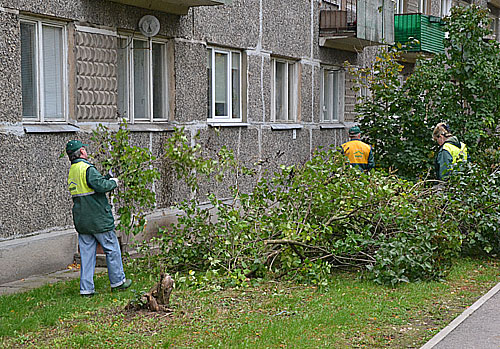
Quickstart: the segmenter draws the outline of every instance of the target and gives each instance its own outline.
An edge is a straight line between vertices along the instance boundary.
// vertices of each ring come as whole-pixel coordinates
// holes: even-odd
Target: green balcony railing
[[[407,46],[403,48],[404,51],[411,52],[421,52],[437,54],[444,52],[444,40],[445,34],[441,22],[441,18],[433,16],[420,14],[400,14],[395,15],[394,24],[395,27],[394,34],[395,43],[400,43]],[[419,42],[413,42],[415,38]]]

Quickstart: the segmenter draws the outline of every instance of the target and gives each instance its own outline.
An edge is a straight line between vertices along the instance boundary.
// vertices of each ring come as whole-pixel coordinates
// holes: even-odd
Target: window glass
[[[163,42],[141,39],[133,39],[128,37],[118,39],[117,75],[118,89],[118,111],[121,116],[125,117],[132,123],[139,121],[155,121],[168,120],[168,92],[167,45]]]
[[[232,119],[240,119],[240,79],[241,73],[240,64],[240,54],[233,52],[232,55],[232,69],[231,71],[232,79],[231,83],[232,87]]]
[[[44,103],[45,119],[54,118],[59,119],[63,117],[63,103],[64,105],[62,79],[63,81],[63,68],[62,59],[63,55],[62,44],[62,29],[49,26],[42,26],[42,33],[43,37],[42,41],[43,45],[42,49],[43,57],[43,71],[44,93]]]
[[[341,74],[341,70],[334,70],[324,69],[323,72],[322,100],[322,121],[329,122],[338,122],[340,118],[341,90],[340,92]]]
[[[165,69],[163,55],[164,57],[163,45],[155,43],[153,43],[152,50],[152,65],[153,87],[153,119],[160,119],[165,118],[165,101],[164,97],[166,94],[164,90],[166,86],[165,79]]]
[[[282,62],[276,62],[275,71],[275,114],[277,120],[287,120],[285,115],[286,111],[286,103],[285,99],[287,95],[286,89],[287,85],[286,80],[287,68],[287,64]]]
[[[133,67],[134,75],[133,73],[134,81],[133,85],[134,87],[134,119],[144,119],[148,118],[148,94],[149,90],[148,85],[147,56],[147,42],[138,40],[133,40]]]
[[[23,120],[43,122],[48,121],[64,121],[66,117],[67,89],[65,72],[66,50],[64,46],[65,32],[64,27],[56,24],[46,23],[34,19],[32,20],[21,20],[20,27],[21,53],[21,70],[22,106]]]
[[[119,39],[118,42],[117,67],[117,80],[118,96],[117,105],[119,116],[123,118],[128,118],[128,89],[127,85],[128,79],[128,65],[127,52],[128,39]]]
[[[208,119],[215,119],[222,122],[235,121],[240,122],[242,118],[241,113],[241,87],[242,71],[241,54],[240,52],[229,50],[210,48],[207,51],[207,97],[208,105],[207,107]]]
[[[21,23],[20,30],[21,28],[21,71],[22,93],[22,106],[23,118],[37,118],[37,98],[36,59],[35,24],[29,23]]]
[[[288,98],[287,96],[288,102],[288,114],[283,117],[287,120],[291,120],[294,112],[295,94],[294,95],[295,87],[294,89],[295,83],[295,77],[294,70],[295,66],[292,64],[287,64],[288,66]]]
[[[212,49],[208,49],[207,66],[207,74],[208,80],[207,91],[208,111],[207,119],[212,117],[212,102],[213,104],[212,95],[212,68],[211,70],[212,64]]]
[[[331,79],[332,77],[326,69],[324,72],[324,77],[323,104],[323,120],[326,121],[331,121],[332,109],[332,88]]]
[[[216,52],[215,55],[215,116],[228,116],[228,102],[227,98],[228,84],[228,78],[227,74],[228,68],[228,55],[224,53]]]

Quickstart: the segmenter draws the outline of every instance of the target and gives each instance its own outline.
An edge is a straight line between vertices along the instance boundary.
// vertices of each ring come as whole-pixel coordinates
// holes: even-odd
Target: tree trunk
[[[132,300],[126,307],[127,310],[138,310],[145,309],[156,312],[172,312],[173,310],[169,308],[169,301],[172,290],[174,285],[174,281],[171,276],[161,272],[159,282],[152,287],[149,292],[143,294],[138,301]]]

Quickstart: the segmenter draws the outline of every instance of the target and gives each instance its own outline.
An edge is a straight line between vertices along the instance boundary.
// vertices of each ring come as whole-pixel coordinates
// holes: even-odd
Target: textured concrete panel
[[[263,1],[263,34],[262,45],[263,49],[271,51],[273,54],[291,57],[310,57],[311,38],[310,31],[311,13],[309,1],[297,0],[290,0],[286,1],[278,0]]]
[[[3,204],[0,219],[0,238],[23,235],[56,226],[63,226],[72,225],[71,208],[71,198],[67,189],[67,175],[70,165],[68,159],[58,157],[64,149],[66,141],[75,136],[60,134],[52,134],[26,135],[22,137],[11,135],[0,134],[0,148],[2,152],[0,159],[0,167],[2,171],[0,178],[0,200]]]
[[[184,122],[197,120],[202,121],[206,121],[207,117],[207,87],[208,83],[207,76],[207,50],[205,46],[200,44],[182,41],[179,41],[175,43],[176,102],[176,121],[180,122]]]
[[[339,129],[312,129],[312,146],[313,150],[321,148],[328,149],[332,145],[337,147],[348,140],[348,138],[346,135],[346,131],[343,127]]]
[[[270,119],[271,86],[271,61],[269,57],[258,55],[248,55],[248,122],[263,122]]]
[[[117,120],[117,41],[116,37],[75,31],[75,41],[77,101],[76,112],[78,120]]]
[[[203,40],[210,43],[238,48],[243,48],[256,47],[259,35],[259,1],[251,0],[233,0],[231,4],[224,6],[207,6],[191,9],[194,17],[194,25],[195,39],[199,40]]]
[[[312,103],[311,110],[312,108],[312,122],[316,123],[321,121],[321,117],[320,112],[321,108],[320,104],[321,92],[321,68],[315,65],[312,69],[312,92],[313,94],[311,103]]]
[[[191,36],[192,30],[192,18],[189,16],[181,16],[130,6],[122,5],[114,2],[103,0],[14,0],[11,1],[0,0],[0,6],[12,9],[22,10],[26,13],[30,13],[77,21],[83,24],[90,23],[111,28],[118,28],[138,31],[138,23],[141,17],[148,14],[156,15],[160,22],[160,30],[159,35],[164,35],[168,37],[178,36],[183,37]]]
[[[308,129],[289,130],[281,130],[277,131],[266,128],[262,130],[262,158],[264,170],[271,174],[279,170],[279,165],[300,165],[309,160],[311,155],[310,140],[310,133]]]
[[[302,64],[301,75],[301,101],[300,105],[301,109],[301,121],[307,123],[312,122],[313,118],[312,100],[313,98],[313,75],[313,66],[308,64]]]
[[[46,273],[65,269],[74,259],[74,255],[77,250],[77,245],[78,239],[76,231],[70,229],[18,239],[0,242],[0,280],[0,284],[24,278],[33,275]]]
[[[175,205],[185,199],[191,197],[191,192],[183,179],[179,179],[174,172],[169,164],[169,160],[167,159],[158,164],[158,168],[160,171],[161,179],[155,183],[155,189],[158,208],[167,208]],[[153,152],[158,156],[163,156],[164,152],[164,148],[167,143],[168,138],[173,134],[170,133],[163,133],[155,135],[153,142]],[[191,132],[188,127],[185,131],[185,135],[190,143],[192,137]]]
[[[217,158],[217,154],[224,146],[233,153],[235,161],[248,168],[255,168],[255,163],[259,160],[258,135],[258,129],[254,128],[240,127],[222,127],[220,128],[208,128],[200,133],[199,143],[201,144],[204,151],[204,156],[213,158]],[[237,186],[242,192],[250,192],[256,181],[256,177],[252,176],[243,176],[240,174],[228,173],[221,182],[215,180],[205,181],[201,182],[200,194],[202,199],[208,193],[213,193],[221,197],[229,197],[231,194],[230,187]]]
[[[352,64],[357,64],[357,57],[356,53],[346,51],[342,51],[329,48],[320,47],[318,53],[318,59],[324,64],[328,64],[332,65],[343,66],[346,61]]]
[[[0,122],[7,122],[11,123],[20,122],[22,118],[21,78],[20,64],[21,60],[20,35],[19,28],[19,23],[16,16],[8,13],[0,12],[0,105]]]
[[[346,71],[345,78],[345,90],[344,113],[344,122],[353,122],[357,119],[357,115],[354,110],[357,96],[357,92],[353,89],[354,83],[351,75]]]

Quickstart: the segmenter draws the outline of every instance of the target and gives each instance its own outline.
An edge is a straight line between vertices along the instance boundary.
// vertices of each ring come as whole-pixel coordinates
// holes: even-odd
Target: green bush
[[[416,185],[380,171],[364,174],[351,167],[340,152],[333,148],[315,153],[311,160],[300,166],[281,167],[281,171],[259,180],[251,194],[240,194],[235,188],[233,200],[221,201],[213,195],[208,195],[209,207],[203,207],[194,198],[180,205],[184,212],[178,223],[163,231],[161,238],[161,252],[157,259],[172,271],[202,271],[218,275],[218,282],[228,285],[245,285],[254,277],[290,278],[320,285],[325,283],[332,268],[368,269],[374,281],[386,284],[439,278],[446,274],[452,258],[458,254],[461,242],[459,228],[446,216],[440,213],[447,199],[422,185]]]

